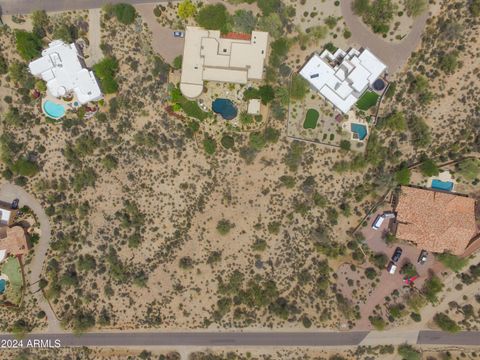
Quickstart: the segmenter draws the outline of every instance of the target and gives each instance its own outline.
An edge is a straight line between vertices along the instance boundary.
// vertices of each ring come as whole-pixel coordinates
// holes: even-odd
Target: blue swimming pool
[[[431,188],[433,189],[447,191],[452,191],[454,185],[453,182],[445,182],[437,179],[433,179],[435,180],[432,180]]]
[[[227,99],[219,98],[212,102],[212,110],[216,113],[220,114],[225,120],[230,120],[236,117],[238,112],[237,109],[231,100]]]
[[[4,279],[0,279],[0,294],[3,294],[5,290],[6,282]]]
[[[356,138],[359,140],[363,140],[366,138],[367,134],[367,127],[364,125],[356,123],[352,123],[351,126],[351,131],[358,136],[354,137],[356,136],[353,137]]]
[[[46,115],[51,118],[55,119],[59,119],[65,115],[65,108],[62,104],[58,104],[49,100],[46,100],[43,105],[43,109]]]

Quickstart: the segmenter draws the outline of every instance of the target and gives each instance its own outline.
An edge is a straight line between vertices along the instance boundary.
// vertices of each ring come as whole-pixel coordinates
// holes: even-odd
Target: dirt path
[[[42,292],[39,290],[38,283],[41,277],[44,262],[51,238],[51,226],[48,217],[44,211],[42,206],[38,200],[20,187],[9,183],[4,183],[0,185],[0,198],[4,201],[9,202],[18,197],[20,207],[27,205],[35,214],[40,225],[41,232],[39,242],[32,248],[33,253],[32,262],[26,266],[28,270],[27,275],[28,288],[34,295],[41,309],[46,313],[48,321],[48,327],[47,331],[53,333],[62,332],[59,322],[48,303],[44,298]]]
[[[368,48],[388,66],[388,70],[391,74],[397,72],[404,66],[411,54],[418,46],[427,20],[430,14],[429,10],[416,18],[409,34],[401,43],[391,43],[384,40],[379,36],[375,34],[363,23],[359,17],[354,14],[351,7],[353,0],[343,0],[341,3],[341,9],[344,20],[352,34],[352,42],[359,46]]]
[[[101,9],[89,9],[89,28],[88,32],[89,46],[89,57],[90,58],[86,59],[87,66],[91,67],[95,64],[99,62],[103,57],[103,53],[100,47],[101,41]]]

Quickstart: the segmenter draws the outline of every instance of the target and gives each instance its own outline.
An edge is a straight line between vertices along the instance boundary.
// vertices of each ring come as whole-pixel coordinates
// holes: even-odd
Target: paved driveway
[[[412,52],[415,51],[420,42],[421,36],[425,27],[426,22],[429,16],[429,12],[427,11],[415,19],[411,30],[407,37],[403,39],[400,43],[393,43],[385,41],[379,36],[374,33],[362,22],[360,18],[353,13],[352,8],[352,4],[353,0],[341,0],[341,11],[346,24],[352,34],[351,41],[360,47],[364,47],[368,48],[388,66],[389,73],[394,73],[400,70],[406,63]]]
[[[41,277],[43,266],[49,246],[51,238],[51,226],[48,217],[39,201],[34,197],[28,193],[21,187],[6,182],[0,185],[0,197],[3,201],[10,202],[17,197],[19,200],[19,207],[27,205],[35,214],[40,225],[40,238],[38,242],[31,251],[33,251],[33,257],[31,262],[28,266],[29,272],[27,272],[27,281],[29,285],[29,290],[32,291],[40,307],[47,315],[48,322],[49,326],[48,330],[52,332],[60,332],[61,328],[59,323],[46,300],[45,300],[41,291],[39,291],[38,283]]]

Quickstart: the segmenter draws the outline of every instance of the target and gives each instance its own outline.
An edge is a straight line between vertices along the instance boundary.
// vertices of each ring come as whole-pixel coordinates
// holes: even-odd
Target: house
[[[325,50],[320,54],[314,54],[303,67],[300,71],[300,75],[308,81],[312,88],[318,92],[332,104],[332,105],[343,113],[347,113],[368,88],[372,88],[374,83],[387,69],[386,65],[379,60],[376,56],[367,49],[357,50],[353,48],[346,52],[341,49],[337,49],[333,55],[329,50]]]
[[[469,245],[478,233],[478,228],[476,223],[475,210],[476,203],[474,199],[461,195],[446,192],[442,192],[426,189],[402,186],[396,207],[397,217],[397,229],[396,234],[397,238],[415,243],[420,248],[432,252],[449,252],[456,255],[461,255]]]
[[[185,34],[185,39],[180,86],[180,90],[185,97],[192,99],[201,95],[204,81],[212,81],[245,84],[250,80],[260,80],[263,76],[264,62],[266,57],[268,40],[268,32],[253,31],[250,35],[232,33],[222,37],[219,31],[203,29],[199,27],[187,26]]]
[[[12,255],[26,255],[29,249],[26,236],[25,231],[21,226],[15,226],[11,227],[3,226],[0,229],[0,262],[4,260],[7,256]]]
[[[33,61],[29,65],[29,69],[32,75],[42,78],[46,83],[48,91],[53,97],[59,98],[70,95],[72,93],[76,96],[76,100],[81,104],[85,104],[91,101],[95,101],[100,100],[103,96],[97,81],[92,71],[86,69],[81,55],[75,43],[67,44],[60,40],[55,40],[50,43],[48,47],[42,51],[42,57]]]
[[[16,214],[17,210],[12,208],[12,204],[6,202],[0,201],[0,227],[6,226],[10,226],[13,222],[13,220]]]

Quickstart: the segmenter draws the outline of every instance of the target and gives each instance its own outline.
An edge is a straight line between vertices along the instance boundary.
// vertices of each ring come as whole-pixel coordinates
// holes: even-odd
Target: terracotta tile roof
[[[23,228],[19,226],[10,227],[2,227],[0,233],[0,250],[7,250],[7,253],[11,255],[23,255],[28,253],[28,244],[26,238],[25,232]]]
[[[449,252],[456,255],[461,255],[471,240],[478,232],[475,216],[475,199],[453,194],[403,186],[401,191],[396,209],[398,226],[396,236],[400,239],[416,243],[421,248],[433,252]]]
[[[230,32],[221,36],[222,38],[238,40],[245,40],[250,41],[251,39],[251,34],[241,33],[234,32]]]

